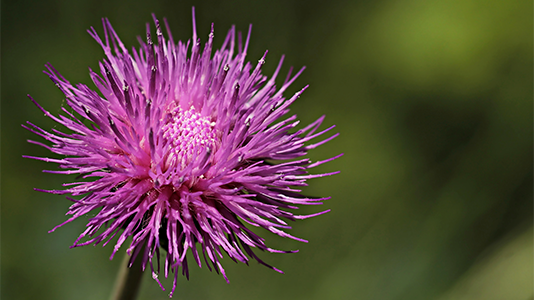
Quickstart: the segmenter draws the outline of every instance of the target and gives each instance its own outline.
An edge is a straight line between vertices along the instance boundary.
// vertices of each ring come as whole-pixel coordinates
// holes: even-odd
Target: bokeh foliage
[[[69,202],[62,197],[33,192],[32,187],[55,189],[74,178],[44,174],[39,171],[53,166],[20,158],[22,154],[48,156],[47,150],[25,143],[32,135],[18,125],[29,120],[47,129],[55,126],[24,96],[29,93],[51,112],[58,113],[65,99],[41,71],[45,62],[51,62],[70,82],[90,83],[87,67],[95,68],[104,54],[84,30],[93,25],[101,33],[100,17],[108,17],[127,46],[137,46],[136,36],[144,34],[144,24],[151,21],[150,12],[169,19],[175,40],[191,37],[191,6],[196,5],[198,32],[205,42],[211,21],[215,23],[215,39],[219,46],[231,23],[243,32],[253,23],[249,60],[254,62],[269,48],[265,73],[272,73],[280,56],[286,53],[285,71],[292,65],[309,67],[293,87],[292,93],[309,82],[311,86],[292,108],[305,124],[326,113],[326,126],[337,124],[341,137],[309,153],[313,159],[322,159],[344,152],[345,156],[316,171],[342,170],[340,175],[314,180],[305,191],[310,194],[333,196],[325,205],[333,211],[327,215],[296,223],[292,234],[311,240],[307,245],[262,233],[273,247],[302,250],[297,254],[260,256],[286,272],[283,276],[253,263],[250,267],[222,260],[232,283],[227,285],[221,277],[193,266],[190,282],[180,277],[175,299],[346,299],[415,300],[490,299],[525,300],[533,298],[532,184],[533,148],[532,112],[533,80],[532,1],[421,0],[341,1],[147,1],[54,1],[8,0],[2,2],[2,98],[1,185],[2,206],[1,299],[104,299],[110,293],[120,256],[109,262],[112,247],[67,248],[84,228],[84,220],[79,220],[49,235],[47,231],[64,220]],[[168,299],[147,273],[139,299]],[[305,212],[318,211],[314,207],[301,209]],[[166,287],[171,287],[171,280],[163,280]]]

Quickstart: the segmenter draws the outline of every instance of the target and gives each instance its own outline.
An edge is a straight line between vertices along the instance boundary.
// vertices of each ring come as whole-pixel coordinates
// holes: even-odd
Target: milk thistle
[[[149,265],[154,279],[158,281],[160,249],[164,250],[164,275],[174,272],[173,294],[180,267],[187,278],[189,268],[186,257],[191,256],[199,267],[205,261],[207,267],[221,273],[229,281],[220,262],[225,252],[232,260],[247,263],[252,259],[278,272],[283,272],[264,262],[253,253],[253,248],[278,253],[296,253],[269,248],[262,239],[247,226],[261,227],[280,236],[307,242],[284,231],[291,228],[285,221],[309,218],[328,212],[327,210],[310,215],[297,215],[291,212],[300,205],[316,205],[329,198],[312,198],[301,195],[299,189],[309,179],[338,173],[309,174],[307,170],[341,156],[315,162],[303,157],[310,150],[334,138],[336,134],[312,144],[308,142],[331,130],[334,126],[318,132],[324,116],[302,129],[295,129],[299,122],[294,115],[281,120],[289,111],[289,106],[300,96],[307,86],[288,99],[282,95],[304,69],[292,76],[290,71],[280,88],[275,88],[275,80],[282,66],[283,56],[271,78],[261,74],[267,51],[255,65],[245,61],[250,37],[250,27],[244,43],[233,26],[229,31],[221,48],[212,55],[214,34],[213,25],[203,50],[197,36],[193,9],[193,38],[186,43],[175,43],[165,20],[168,39],[164,38],[159,21],[153,15],[156,31],[155,40],[147,23],[146,43],[139,38],[141,46],[129,52],[123,44],[107,19],[103,19],[104,39],[92,27],[88,32],[104,50],[105,58],[99,63],[100,73],[90,70],[90,75],[99,93],[82,84],[73,85],[48,63],[45,72],[65,95],[67,108],[62,108],[63,113],[56,117],[30,98],[45,115],[71,131],[66,133],[54,129],[46,131],[29,122],[24,127],[48,141],[51,145],[30,141],[62,156],[62,158],[26,157],[58,164],[62,170],[47,170],[43,172],[61,174],[77,174],[85,180],[64,184],[64,190],[35,190],[55,194],[68,194],[81,199],[66,198],[74,202],[67,213],[72,216],[51,231],[89,213],[97,214],[88,220],[85,231],[76,239],[72,247],[109,242],[118,235],[111,259],[127,239],[132,238],[127,251],[130,267],[135,260],[141,260],[143,270]]]

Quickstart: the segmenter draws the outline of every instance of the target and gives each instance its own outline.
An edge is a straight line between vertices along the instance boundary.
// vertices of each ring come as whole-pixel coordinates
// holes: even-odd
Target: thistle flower
[[[245,61],[250,37],[250,28],[243,46],[240,32],[236,35],[234,26],[230,29],[221,48],[212,55],[214,33],[213,26],[203,50],[197,36],[193,10],[193,36],[191,41],[175,44],[166,21],[168,40],[163,36],[160,24],[154,15],[157,44],[154,43],[147,23],[146,43],[139,38],[141,49],[127,50],[107,19],[103,19],[104,39],[92,28],[87,32],[103,47],[105,58],[100,64],[100,75],[90,69],[90,75],[100,94],[83,84],[72,85],[48,63],[45,72],[65,95],[69,109],[62,108],[64,115],[54,116],[29,97],[47,116],[71,131],[66,133],[54,129],[46,131],[29,122],[24,127],[50,142],[51,146],[34,141],[30,142],[44,147],[65,158],[24,157],[56,163],[64,170],[43,172],[62,174],[78,174],[87,180],[64,184],[65,190],[37,190],[54,194],[69,194],[82,199],[66,198],[74,202],[67,213],[71,217],[51,231],[86,214],[97,214],[88,221],[85,231],[77,238],[72,247],[109,242],[118,236],[111,258],[126,240],[132,237],[127,252],[130,256],[130,267],[135,259],[141,259],[143,266],[150,265],[154,280],[158,281],[160,248],[165,250],[164,276],[174,271],[173,293],[179,269],[188,277],[187,251],[200,267],[204,259],[207,267],[226,277],[220,261],[225,253],[233,260],[248,264],[250,258],[281,273],[257,257],[252,248],[279,253],[298,252],[275,250],[266,246],[264,239],[249,229],[248,225],[260,227],[280,236],[306,242],[283,231],[291,228],[285,220],[303,219],[322,214],[330,210],[308,215],[296,215],[291,212],[300,205],[316,205],[329,198],[312,198],[301,195],[297,188],[306,185],[306,180],[338,173],[308,174],[309,169],[339,157],[313,162],[303,157],[310,150],[334,138],[336,134],[314,144],[308,144],[311,140],[331,130],[334,126],[317,133],[324,116],[302,129],[294,130],[298,123],[295,115],[281,120],[289,111],[288,107],[302,94],[306,87],[287,99],[282,95],[304,69],[291,76],[291,69],[280,89],[275,88],[275,80],[282,66],[283,56],[270,79],[260,73],[265,60],[265,54],[255,66]]]

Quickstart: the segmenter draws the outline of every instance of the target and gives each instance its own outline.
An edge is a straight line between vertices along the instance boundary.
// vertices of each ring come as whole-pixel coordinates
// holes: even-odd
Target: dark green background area
[[[222,277],[192,265],[190,282],[180,276],[174,299],[375,299],[380,300],[533,299],[532,215],[533,117],[532,1],[420,0],[394,1],[204,1],[18,1],[2,1],[1,180],[1,299],[106,299],[111,290],[117,268],[126,246],[114,260],[108,260],[114,246],[68,249],[88,221],[84,217],[48,235],[47,231],[65,220],[69,202],[64,197],[35,192],[32,188],[57,189],[75,177],[45,174],[40,170],[57,168],[53,164],[23,159],[21,155],[50,156],[45,149],[27,143],[26,139],[39,139],[19,126],[28,120],[48,130],[56,126],[25,97],[28,93],[52,113],[58,114],[65,98],[42,71],[49,61],[72,83],[90,83],[88,67],[96,69],[104,53],[85,31],[92,25],[102,34],[101,17],[108,17],[126,45],[135,47],[153,13],[169,20],[175,40],[188,40],[191,35],[191,6],[195,5],[198,34],[206,42],[211,22],[215,23],[215,44],[220,45],[232,23],[243,32],[253,23],[249,60],[255,62],[269,49],[264,74],[271,74],[282,54],[287,54],[283,72],[291,66],[308,68],[285,96],[310,83],[310,87],[291,109],[306,124],[326,113],[324,128],[336,123],[340,137],[310,152],[310,157],[318,161],[344,152],[344,157],[316,168],[316,172],[342,171],[338,176],[311,180],[305,193],[333,197],[321,207],[305,207],[303,214],[330,208],[331,213],[296,223],[290,233],[309,240],[308,244],[283,239],[266,232],[260,232],[273,248],[300,249],[298,254],[260,254],[261,258],[285,271],[284,276],[254,263],[249,266],[222,259],[231,283],[227,285]],[[167,294],[146,274],[139,299],[167,299]],[[163,280],[164,287],[171,288],[173,280]]]

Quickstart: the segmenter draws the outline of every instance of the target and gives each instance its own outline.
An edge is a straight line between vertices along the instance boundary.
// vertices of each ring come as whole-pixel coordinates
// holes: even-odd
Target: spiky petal
[[[298,123],[295,115],[281,120],[289,111],[289,107],[307,87],[285,100],[283,94],[304,69],[291,76],[291,72],[278,90],[275,86],[275,80],[282,66],[283,56],[270,79],[260,73],[265,60],[265,54],[255,66],[245,61],[250,35],[250,29],[243,46],[239,33],[237,48],[235,27],[230,29],[221,48],[212,55],[213,26],[203,50],[194,28],[192,41],[174,43],[166,22],[169,39],[164,38],[159,21],[154,17],[156,35],[154,40],[147,23],[146,43],[140,39],[141,47],[128,52],[107,19],[103,19],[104,39],[92,28],[88,32],[103,48],[106,57],[100,64],[100,73],[90,70],[90,75],[100,94],[82,84],[72,85],[48,63],[45,72],[66,96],[66,102],[71,111],[62,107],[64,115],[54,116],[32,100],[48,117],[70,129],[71,133],[44,130],[29,122],[24,127],[49,141],[53,146],[31,141],[65,157],[60,159],[25,156],[31,158],[56,163],[64,170],[44,172],[79,175],[88,180],[67,184],[65,189],[45,192],[81,196],[80,200],[67,197],[74,202],[68,213],[71,217],[51,231],[88,213],[97,212],[72,247],[108,242],[118,235],[111,259],[128,238],[133,238],[127,250],[132,259],[142,259],[144,266],[148,261],[156,281],[159,270],[159,247],[166,251],[164,273],[175,272],[173,292],[179,267],[188,276],[186,254],[189,250],[199,267],[204,259],[208,268],[222,273],[228,281],[220,262],[224,252],[233,260],[247,263],[251,258],[281,273],[254,255],[252,248],[274,252],[297,252],[275,250],[266,246],[263,239],[246,226],[261,227],[280,236],[307,242],[283,231],[290,228],[285,220],[302,219],[324,213],[329,210],[308,216],[294,215],[291,211],[301,205],[315,205],[328,198],[311,198],[303,196],[297,188],[306,185],[307,179],[335,174],[331,173],[310,175],[307,170],[341,156],[314,163],[303,157],[311,149],[334,138],[336,134],[312,145],[308,142],[331,130],[334,126],[317,133],[324,116],[304,128],[294,131]],[[154,256],[158,257],[157,270],[154,269]]]

